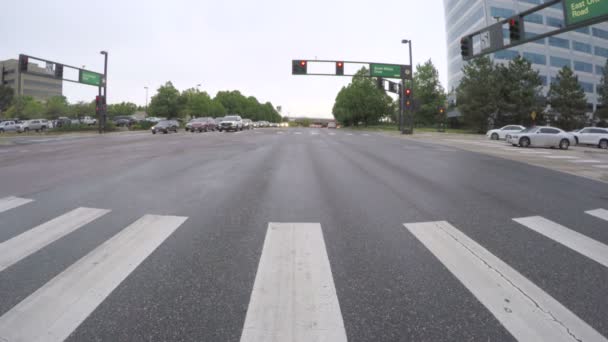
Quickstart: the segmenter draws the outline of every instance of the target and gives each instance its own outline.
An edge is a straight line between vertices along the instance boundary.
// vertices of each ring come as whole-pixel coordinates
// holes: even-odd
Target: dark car
[[[158,132],[163,132],[161,133],[166,134],[173,131],[177,133],[178,131],[178,124],[176,121],[172,120],[165,120],[158,122],[156,125],[151,128],[152,133],[155,134]]]
[[[215,131],[217,126],[215,120],[212,118],[200,118],[195,121],[191,122],[191,124],[190,131],[194,133],[195,132],[202,132]]]
[[[122,127],[127,126],[127,127],[132,125],[133,124],[137,123],[137,120],[130,116],[117,116],[113,118],[113,121],[116,126]]]

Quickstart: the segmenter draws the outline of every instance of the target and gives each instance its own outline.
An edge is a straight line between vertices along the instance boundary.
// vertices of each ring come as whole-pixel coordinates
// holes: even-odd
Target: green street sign
[[[100,86],[102,82],[102,75],[100,74],[80,69],[79,74],[79,82],[84,84],[96,86]]]
[[[566,22],[566,26],[583,23],[583,22],[590,21],[599,17],[608,15],[608,0],[564,0],[564,10]]]
[[[381,64],[371,64],[370,67],[371,73],[370,71],[370,76],[374,77],[395,78],[401,78],[401,65]]]

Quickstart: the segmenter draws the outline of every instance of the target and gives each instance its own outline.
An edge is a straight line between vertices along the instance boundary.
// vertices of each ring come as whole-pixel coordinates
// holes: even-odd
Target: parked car
[[[541,126],[539,127],[535,127],[529,128],[517,133],[512,133],[508,135],[506,141],[514,146],[527,147],[558,147],[565,150],[569,148],[569,146],[575,144],[574,137],[568,133],[560,129],[553,127],[545,127]]]
[[[23,122],[22,124],[18,125],[19,127],[17,131],[19,133],[32,131],[39,132],[48,129],[49,125],[47,120],[45,119],[31,119],[33,120],[28,120]]]
[[[524,126],[516,125],[508,125],[498,129],[489,130],[486,134],[486,136],[492,140],[502,140],[506,139],[506,135],[510,133],[515,133],[523,131],[525,128]]]
[[[243,128],[249,130],[254,128],[252,120],[248,119],[243,119]]]
[[[608,149],[608,129],[595,127],[586,127],[575,132],[569,133],[574,137],[576,144],[591,145],[604,149]]]
[[[145,120],[145,121],[155,123],[157,123],[163,120],[167,120],[163,118],[153,117],[147,117]]]
[[[187,124],[186,122],[185,129],[187,132],[190,131],[192,124],[200,119],[201,118],[195,118],[191,119]]]
[[[21,126],[14,121],[10,120],[8,121],[6,121],[0,122],[0,133],[9,132],[15,132],[19,130]]]
[[[243,122],[241,117],[237,115],[233,115],[229,116],[226,116],[221,122],[219,127],[219,131],[242,131],[243,129]]]
[[[337,128],[337,124],[334,122],[330,122],[327,124],[327,128],[330,129],[335,129]]]
[[[72,122],[71,119],[70,119],[66,117],[60,117],[56,120],[55,125],[55,127],[62,127],[71,125]]]
[[[127,126],[131,126],[133,124],[137,123],[137,120],[130,116],[116,116],[112,119],[115,125],[121,127]]]
[[[97,119],[89,116],[84,116],[80,121],[80,123],[85,125],[92,126],[96,125],[97,123]]]
[[[214,120],[216,124],[217,129],[219,130],[221,122],[224,118],[225,117],[217,117],[219,118],[215,118]]]
[[[165,134],[167,134],[171,132],[173,132],[177,133],[179,124],[174,120],[164,120],[159,122],[154,126],[151,129],[152,134],[156,134],[158,132]]]
[[[192,132],[202,132],[215,131],[217,126],[214,119],[212,118],[206,117],[204,118],[200,118],[193,122],[192,123],[190,130]]]

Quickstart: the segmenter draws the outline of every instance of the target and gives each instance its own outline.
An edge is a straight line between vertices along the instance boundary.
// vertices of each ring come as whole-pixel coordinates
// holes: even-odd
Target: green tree
[[[209,112],[209,116],[216,118],[225,116],[227,113],[226,109],[223,107],[222,103],[214,99],[213,99],[210,104]]]
[[[183,114],[182,107],[183,103],[179,92],[169,80],[163,86],[159,87],[156,94],[152,96],[148,111],[151,115],[170,118],[175,118]]]
[[[126,116],[133,115],[137,110],[137,105],[133,103],[129,102],[121,102],[121,103],[109,105],[107,107],[108,115],[109,117],[122,116]]]
[[[336,120],[347,126],[353,125],[357,126],[361,123],[365,125],[377,123],[379,119],[392,113],[392,99],[382,90],[378,88],[373,80],[366,76],[370,74],[366,68],[362,68],[354,76],[350,84],[340,90],[336,98],[332,112]]]
[[[61,116],[65,116],[68,112],[68,103],[66,97],[62,96],[55,96],[50,98],[46,101],[45,110],[45,117],[48,119],[56,119]]]
[[[77,103],[69,105],[68,110],[68,115],[72,117],[81,118],[85,116],[90,116],[94,117],[96,115],[95,108],[95,101],[89,102],[84,102],[82,101]]]
[[[27,96],[15,96],[13,101],[13,105],[4,113],[7,118],[12,118],[26,120],[36,118],[40,118],[44,112],[44,106],[40,102],[36,101],[33,97]]]
[[[480,133],[484,133],[487,129],[490,116],[497,112],[498,105],[497,100],[499,95],[498,88],[495,83],[496,79],[496,69],[492,61],[489,57],[485,56],[473,60],[463,66],[463,77],[457,89],[457,98],[458,108],[461,113],[466,124],[475,129]]]
[[[416,66],[416,70],[414,74],[414,96],[420,105],[416,110],[416,120],[418,124],[427,125],[431,125],[435,123],[437,116],[439,107],[445,106],[446,98],[445,91],[439,80],[439,74],[437,69],[430,59],[423,64]]]
[[[497,98],[498,102],[498,106],[495,121],[495,126],[501,126],[509,124],[515,124],[528,125],[532,122],[530,114],[533,110],[539,113],[544,109],[537,104],[536,99],[540,94],[542,83],[539,72],[533,69],[531,63],[527,60],[518,56],[509,62],[507,66],[501,65],[497,65],[495,71],[496,80],[494,84],[498,89],[499,94]]]
[[[558,114],[558,125],[565,130],[570,130],[585,124],[586,100],[584,90],[578,81],[578,78],[568,66],[564,66],[557,74],[556,81],[551,84],[548,96],[548,100],[551,106],[552,114]]]
[[[607,58],[603,71],[602,77],[599,85],[598,86],[598,100],[599,107],[595,114],[596,118],[600,120],[601,126],[606,127],[608,124],[608,60]]]
[[[0,85],[0,114],[6,110],[10,107],[13,101],[14,96],[14,92],[13,88],[10,87],[5,85]]]

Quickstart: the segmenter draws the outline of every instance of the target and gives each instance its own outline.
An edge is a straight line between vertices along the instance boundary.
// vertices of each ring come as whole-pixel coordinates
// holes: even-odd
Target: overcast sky
[[[174,0],[170,1],[116,0],[95,1],[81,0],[21,0],[4,2],[0,14],[0,59],[16,58],[22,53],[97,71],[103,71],[103,58],[98,52],[103,49],[109,51],[108,99],[110,103],[129,101],[142,105],[146,102],[144,86],[150,87],[150,98],[159,86],[169,80],[180,90],[201,85],[200,89],[207,91],[213,96],[217,91],[238,89],[246,95],[253,95],[261,102],[271,101],[275,106],[281,105],[286,116],[330,117],[334,99],[341,87],[349,82],[349,77],[291,76],[291,59],[315,59],[369,61],[408,64],[408,50],[402,39],[413,39],[414,65],[431,58],[438,68],[443,86],[447,83],[447,70],[443,5],[441,0],[364,1],[360,0],[343,1],[237,0]],[[64,94],[70,102],[94,99],[96,88],[64,82]]]

